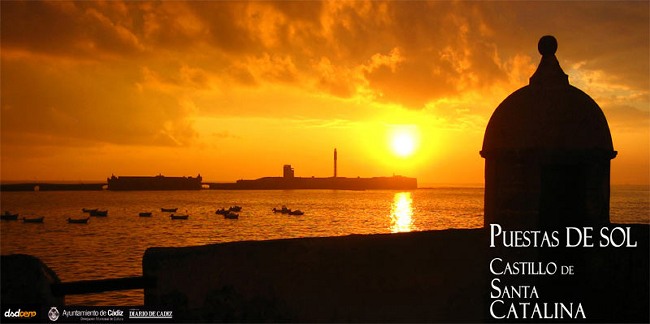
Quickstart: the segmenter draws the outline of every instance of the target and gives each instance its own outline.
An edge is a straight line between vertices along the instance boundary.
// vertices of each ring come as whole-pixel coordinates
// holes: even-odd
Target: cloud
[[[111,143],[153,145],[183,145],[195,135],[186,119],[188,113],[179,98],[162,89],[146,85],[138,87],[144,78],[137,69],[128,69],[130,73],[95,64],[70,65],[64,64],[57,66],[2,59],[3,75],[1,85],[3,94],[2,107],[2,127],[3,143],[10,139],[19,137],[4,137],[9,134],[50,134],[57,138],[65,137]]]
[[[145,49],[139,38],[134,32],[132,23],[133,19],[123,3],[118,2],[105,4],[94,2],[90,3],[62,2],[57,1],[47,2],[27,1],[13,2],[3,3],[2,10],[2,35],[3,48],[15,49],[16,48],[54,56],[64,56],[89,59],[99,59],[116,55],[121,57],[137,55]]]
[[[608,121],[610,126],[610,130],[614,130],[624,132],[636,131],[640,130],[647,134],[650,129],[650,112],[641,110],[631,106],[625,105],[619,105],[615,106],[609,106],[604,112]]]
[[[557,55],[563,67],[579,62],[586,62],[582,69],[607,71],[608,77],[617,82],[621,80],[639,89],[648,89],[648,70],[650,63],[649,55],[650,37],[648,30],[650,23],[650,3],[641,1],[599,2],[587,1],[559,2],[497,2],[483,8],[486,13],[487,24],[499,34],[494,36],[500,52],[505,58],[519,52],[535,58],[539,57],[535,46],[540,35],[551,34],[557,37],[559,45]],[[635,58],[631,60],[623,58]]]
[[[190,121],[194,115],[265,115],[298,113],[309,119],[321,119],[328,100],[357,100],[397,105],[403,108],[431,113],[450,122],[485,119],[490,112],[483,97],[494,101],[525,85],[539,59],[535,46],[540,35],[555,34],[560,42],[558,57],[566,70],[578,63],[580,72],[569,76],[579,84],[585,84],[583,77],[601,72],[604,86],[596,89],[595,97],[611,83],[635,90],[647,104],[648,83],[648,2],[597,2],[561,3],[535,2],[351,1],[183,2],[173,1],[151,2],[43,2],[4,2],[2,6],[2,134],[26,132],[91,139],[101,142],[146,145],[190,145],[198,133]],[[359,113],[335,111],[337,119],[352,120]],[[319,108],[310,104],[306,98],[318,98]],[[300,105],[290,102],[295,97],[306,99]],[[477,99],[474,105],[467,98]]]

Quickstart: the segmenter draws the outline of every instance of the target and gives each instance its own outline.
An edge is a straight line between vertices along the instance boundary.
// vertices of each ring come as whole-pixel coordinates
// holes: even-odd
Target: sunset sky
[[[479,156],[486,124],[495,108],[512,92],[526,85],[541,59],[536,46],[541,35],[554,34],[559,44],[556,56],[572,84],[592,96],[606,114],[618,156],[612,161],[612,184],[649,184],[650,180],[650,12],[649,2],[560,2],[342,1],[186,2],[182,1],[22,2],[1,1],[1,180],[103,180],[112,175],[202,175],[206,181],[230,181],[282,175],[282,164],[292,164],[297,176],[333,176],[332,154],[338,148],[338,176],[357,177],[404,175],[418,178],[419,184],[482,184],[484,160]]]

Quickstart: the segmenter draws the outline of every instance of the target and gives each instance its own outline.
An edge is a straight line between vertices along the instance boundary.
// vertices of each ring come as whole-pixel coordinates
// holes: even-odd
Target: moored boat
[[[40,216],[42,217],[30,218],[23,217],[22,219],[24,223],[43,223],[44,221],[44,216]]]
[[[6,221],[17,220],[19,215],[20,214],[13,214],[8,211],[5,211],[4,213],[0,215],[0,220],[8,220]]]
[[[108,214],[108,210],[93,210],[95,211],[90,211],[89,214],[91,216],[102,217],[106,217]]]
[[[141,217],[150,217],[152,216],[152,212],[140,212],[139,215]]]
[[[274,208],[272,209],[274,213],[278,213],[287,214],[292,211],[290,210],[292,209],[288,209],[285,205],[284,207],[283,205],[281,209]]]
[[[229,207],[229,211],[236,212],[241,212],[242,208],[241,206],[235,205],[237,206],[233,206]]]
[[[189,216],[189,215],[185,214],[187,215],[177,215],[171,214],[170,216],[172,220],[187,220]]]
[[[70,218],[67,219],[68,223],[75,224],[87,224],[90,218],[91,217],[87,217],[87,218],[76,219]]]
[[[161,211],[164,212],[175,212],[179,209],[177,208],[161,208]]]
[[[227,219],[237,219],[239,218],[239,214],[235,213],[236,212],[229,211],[228,213],[224,214],[224,218]]]
[[[97,208],[91,209],[86,208],[82,208],[82,212],[87,213],[95,212],[99,210]]]
[[[291,215],[304,215],[304,212],[303,212],[299,210],[292,210],[286,207],[287,206],[282,206],[282,208],[280,209],[274,208],[271,210],[275,213],[279,213]]]

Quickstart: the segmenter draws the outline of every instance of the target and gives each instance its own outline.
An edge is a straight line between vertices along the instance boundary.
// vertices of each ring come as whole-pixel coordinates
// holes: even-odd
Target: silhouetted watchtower
[[[553,36],[544,36],[539,40],[538,49],[542,56],[540,64],[527,85],[508,96],[495,110],[486,129],[481,155],[485,160],[485,213],[484,224],[496,223],[513,228],[550,228],[570,225],[609,224],[610,170],[610,160],[616,156],[606,118],[596,102],[588,95],[570,84],[556,57],[557,41]]]

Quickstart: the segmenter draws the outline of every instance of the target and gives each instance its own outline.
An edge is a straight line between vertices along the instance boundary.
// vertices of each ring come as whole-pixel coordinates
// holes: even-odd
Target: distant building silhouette
[[[336,177],[295,177],[293,167],[287,164],[283,166],[283,177],[266,177],[250,180],[239,179],[234,183],[204,183],[209,189],[230,190],[317,190],[321,189],[330,190],[412,190],[417,189],[417,179],[401,176],[363,178],[359,177],[351,178],[334,176]],[[336,149],[335,151],[335,162],[336,160]]]
[[[558,43],[553,36],[544,36],[539,40],[538,49],[542,56],[541,61],[529,84],[508,96],[495,110],[486,129],[481,155],[485,160],[485,213],[484,224],[497,223],[511,227],[530,228],[544,227],[548,228],[572,225],[609,223],[610,162],[616,155],[607,121],[602,111],[593,99],[579,89],[571,86],[555,55]]]
[[[160,174],[156,176],[117,176],[113,175],[109,178],[107,178],[107,189],[110,190],[122,191],[145,190],[198,190],[202,189],[202,178],[200,174],[196,177],[167,177]]]
[[[286,178],[294,178],[294,169],[290,166],[292,165],[284,165],[283,168],[283,177]]]

